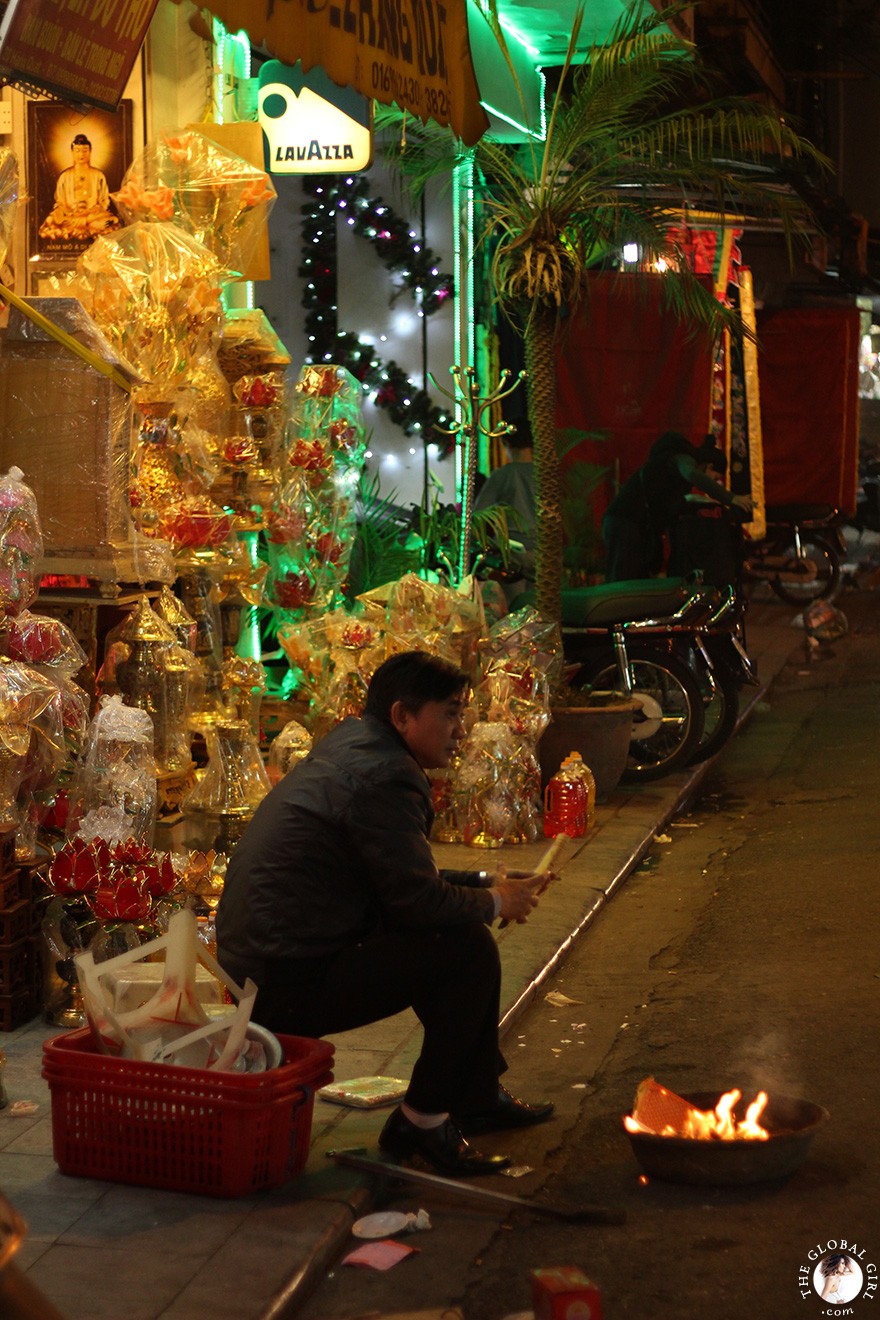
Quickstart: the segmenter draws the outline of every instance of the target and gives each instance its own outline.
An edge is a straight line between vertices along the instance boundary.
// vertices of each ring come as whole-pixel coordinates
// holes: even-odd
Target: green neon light
[[[216,73],[214,79],[214,100],[215,122],[224,123],[224,114],[226,46],[228,42],[235,43],[241,48],[243,65],[243,78],[247,79],[251,77],[252,55],[250,39],[244,28],[235,33],[230,33],[219,19],[213,18],[213,38],[217,50]],[[235,77],[233,53],[233,65],[232,76]]]
[[[546,136],[546,124],[543,103],[543,89],[542,87],[541,131],[536,132],[512,117],[494,107],[486,101],[480,101],[486,111],[509,124],[524,134],[538,140],[544,140]]]
[[[243,54],[243,79],[249,79],[251,75],[252,57],[252,50],[249,36],[245,30],[241,29],[231,37],[241,46]]]
[[[454,325],[454,362],[464,367],[475,364],[476,327],[475,322],[474,239],[475,186],[473,156],[469,156],[453,171],[452,188],[454,268],[458,274],[456,281]],[[455,445],[455,486],[457,499],[463,499],[465,474],[463,467],[462,445]],[[463,411],[460,399],[456,399],[454,411],[455,419],[460,426],[463,422]]]
[[[247,611],[235,649],[236,654],[244,658],[249,658],[261,661],[261,647],[259,621],[257,609],[251,606]],[[259,562],[257,547],[258,543],[258,532],[240,532],[237,539],[246,544],[251,565],[257,566]]]
[[[487,111],[528,136],[541,141],[545,140],[547,131],[546,114],[546,76],[539,67],[534,70],[539,80],[540,129],[536,132],[535,130],[493,107],[485,101],[481,102]],[[540,51],[530,43],[524,35],[507,18],[499,17],[500,27],[534,60],[538,60],[542,57]]]
[[[466,182],[466,265],[467,274],[466,295],[467,354],[467,363],[476,366],[475,345],[475,294],[474,271],[474,222],[475,210],[474,165],[473,157],[469,156],[464,163]]]
[[[243,79],[250,79],[252,64],[252,50],[249,36],[243,28],[234,33],[230,33],[219,19],[214,17],[212,31],[217,52],[216,69],[214,80],[214,106],[215,122],[221,124],[225,122],[224,114],[226,45],[229,41],[241,47],[243,66]],[[245,303],[247,308],[254,308],[254,290],[252,281],[245,281]],[[225,311],[230,307],[229,298],[226,288],[221,292],[221,302]],[[235,78],[234,57],[233,53],[232,77]]]
[[[219,19],[214,18],[212,27],[215,46],[217,51],[216,71],[214,77],[214,114],[217,122],[223,122],[223,99],[224,95],[223,80],[223,72],[227,34],[226,29]]]
[[[517,28],[506,17],[499,17],[500,26],[533,58],[538,60],[541,56],[539,50],[529,43],[529,42]]]
[[[461,363],[461,318],[462,314],[460,273],[461,269],[461,179],[463,167],[460,165],[453,169],[452,188],[453,268],[456,273],[454,296],[453,333],[453,363]],[[454,461],[454,476],[456,499],[460,501],[462,494],[460,447],[456,444],[453,449]],[[456,422],[461,422],[461,408],[456,400],[454,407],[454,417]]]

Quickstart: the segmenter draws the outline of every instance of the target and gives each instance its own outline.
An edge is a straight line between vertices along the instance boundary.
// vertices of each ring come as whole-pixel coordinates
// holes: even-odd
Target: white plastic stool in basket
[[[227,975],[198,939],[195,914],[184,908],[169,919],[168,934],[99,964],[87,950],[75,958],[85,1008],[97,1047],[103,1053],[141,1060],[177,1063],[190,1067],[223,1070],[234,1068],[244,1048],[257,988],[249,978],[242,989]],[[136,963],[152,959],[164,952],[164,973],[160,985],[145,1002],[125,1012],[115,1011],[113,987],[120,973],[129,971]],[[207,1014],[197,986],[197,969],[201,964],[227,988],[238,1004],[233,1013],[218,1019]]]

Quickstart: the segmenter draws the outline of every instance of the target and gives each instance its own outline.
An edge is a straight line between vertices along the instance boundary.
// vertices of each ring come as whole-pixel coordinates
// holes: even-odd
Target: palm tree
[[[470,150],[435,126],[407,127],[405,144],[392,152],[395,162],[416,194],[433,177],[472,156],[486,184],[483,239],[495,245],[490,266],[496,299],[523,332],[535,466],[538,525],[536,606],[548,620],[560,618],[563,539],[555,417],[556,402],[555,345],[568,311],[589,296],[588,270],[635,242],[646,262],[664,257],[672,270],[664,280],[665,297],[680,317],[719,332],[725,325],[742,334],[738,314],[722,305],[695,277],[669,235],[673,212],[680,212],[682,198],[711,209],[721,218],[757,213],[777,217],[788,244],[805,230],[810,209],[787,182],[797,158],[825,169],[826,159],[772,110],[747,98],[717,95],[693,45],[672,33],[669,26],[685,6],[678,4],[661,11],[623,15],[605,42],[590,48],[582,64],[573,64],[583,12],[576,17],[543,140],[537,132],[522,145],[499,141],[487,134]],[[496,16],[489,17],[505,56],[504,38]],[[388,126],[393,116],[385,112],[379,122]]]

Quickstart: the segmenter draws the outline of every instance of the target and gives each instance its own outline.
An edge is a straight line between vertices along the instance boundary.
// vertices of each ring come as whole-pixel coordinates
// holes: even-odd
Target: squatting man
[[[402,1104],[393,1110],[379,1137],[380,1147],[397,1159],[419,1158],[446,1175],[484,1174],[507,1167],[509,1156],[480,1152],[466,1136],[538,1123],[552,1115],[551,1103],[529,1104],[511,1095],[498,1081],[507,1066],[499,1050],[500,958],[490,926],[496,918],[523,924],[553,875],[516,872],[438,871],[428,841],[434,813],[426,770],[447,767],[463,738],[469,680],[464,672],[421,651],[395,655],[375,670],[362,718],[347,718],[322,739],[263,800],[233,854],[216,918],[220,963],[240,982],[249,975],[259,987],[253,1018],[272,1031],[317,1038],[353,1029],[412,1008],[424,1028],[423,1042]]]

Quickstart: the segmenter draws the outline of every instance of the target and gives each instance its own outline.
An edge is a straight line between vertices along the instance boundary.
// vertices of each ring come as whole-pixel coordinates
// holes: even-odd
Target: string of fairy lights
[[[433,314],[454,294],[453,276],[440,270],[437,256],[380,196],[371,196],[368,178],[360,176],[312,176],[303,179],[303,191],[310,200],[302,209],[302,260],[298,271],[303,283],[302,301],[308,346],[307,359],[310,363],[333,362],[346,368],[359,381],[376,406],[383,409],[407,436],[418,436],[423,445],[435,445],[439,456],[449,452],[453,442],[447,431],[451,424],[450,413],[434,404],[427,390],[415,383],[393,359],[384,362],[374,344],[361,340],[356,333],[340,329],[338,315],[336,222],[339,217],[359,236],[369,241],[387,269],[395,274],[414,299],[419,318]]]

